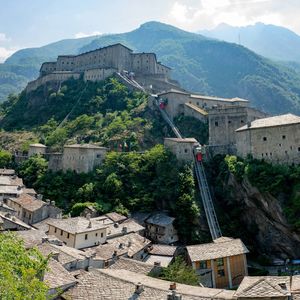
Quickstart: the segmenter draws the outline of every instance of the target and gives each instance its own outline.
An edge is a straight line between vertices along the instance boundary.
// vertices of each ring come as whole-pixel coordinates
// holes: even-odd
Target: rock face
[[[227,204],[232,205],[237,205],[241,208],[240,221],[248,230],[253,230],[255,227],[254,239],[258,252],[268,254],[275,257],[288,258],[300,258],[300,233],[294,232],[288,223],[284,215],[280,200],[274,197],[269,193],[261,193],[257,188],[252,186],[248,179],[244,179],[240,184],[232,174],[228,177],[227,187],[230,191],[230,196]]]

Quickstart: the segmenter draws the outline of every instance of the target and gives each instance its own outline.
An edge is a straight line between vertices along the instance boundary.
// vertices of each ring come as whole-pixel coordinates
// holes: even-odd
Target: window
[[[241,119],[241,123],[244,123],[243,119],[242,121]]]
[[[102,237],[100,238],[103,238],[104,234],[102,231],[100,236]]]
[[[57,228],[55,228],[54,230],[55,234],[57,232]]]
[[[70,233],[68,233],[67,236],[68,240],[70,236]]]
[[[272,156],[272,152],[270,152],[270,156]]]
[[[217,264],[218,268],[219,266],[223,266],[224,265],[224,261],[223,258],[218,258],[217,260]]]
[[[188,149],[184,149],[184,152],[187,153],[188,151]]]
[[[63,235],[63,231],[62,229],[60,235],[62,236]]]
[[[218,126],[218,122],[216,120],[215,125],[217,128]]]
[[[205,261],[200,261],[199,268],[200,269],[207,269],[207,262]]]
[[[96,158],[97,156],[97,158],[101,158],[101,154],[97,154]]]
[[[282,139],[286,139],[286,136],[284,135],[282,135]]]
[[[98,235],[98,233],[95,233],[96,238]]]
[[[263,141],[267,141],[267,137],[263,137]]]
[[[298,152],[300,152],[300,147],[298,147]]]
[[[89,239],[88,238],[88,234],[85,234],[85,240]]]
[[[231,124],[231,121],[229,119],[228,124]]]
[[[217,273],[218,277],[224,277],[225,276],[225,272],[224,269],[220,269],[220,271],[219,269]]]

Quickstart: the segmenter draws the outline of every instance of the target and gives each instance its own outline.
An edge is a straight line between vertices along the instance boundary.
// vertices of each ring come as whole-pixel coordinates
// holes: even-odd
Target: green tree
[[[164,268],[159,276],[161,278],[166,280],[184,284],[193,285],[198,285],[199,281],[198,277],[195,271],[192,267],[187,265],[183,258],[179,256],[175,258],[175,261],[166,268]]]
[[[31,186],[33,186],[35,182],[45,174],[47,170],[48,164],[46,160],[40,155],[33,155],[35,156],[31,156],[28,160],[26,160],[19,166],[18,171],[19,174],[23,179],[26,185]]]
[[[4,300],[33,300],[31,299],[42,300],[46,299],[48,288],[46,284],[41,281],[47,266],[47,260],[35,249],[26,250],[22,240],[12,233],[5,234],[0,234],[0,298]]]
[[[0,168],[5,168],[9,167],[12,161],[12,154],[9,152],[5,150],[0,150]]]

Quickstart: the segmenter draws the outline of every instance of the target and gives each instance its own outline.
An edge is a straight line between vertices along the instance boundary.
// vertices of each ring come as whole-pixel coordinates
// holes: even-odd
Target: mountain
[[[211,30],[207,30],[199,31],[199,33],[209,37],[242,45],[259,54],[271,59],[281,61],[294,61],[300,63],[300,36],[288,29],[283,27],[272,25],[268,25],[261,23],[257,23],[253,25],[242,27],[234,27],[223,23]]]
[[[142,25],[137,29],[127,33],[100,36],[77,40],[66,40],[39,48],[18,51],[7,60],[4,65],[16,64],[28,62],[29,57],[31,62],[30,66],[37,69],[36,62],[51,60],[58,54],[73,54],[88,51],[114,43],[120,42],[136,51],[155,52],[160,61],[173,68],[173,77],[181,83],[183,87],[189,90],[212,96],[239,97],[251,100],[253,105],[271,113],[282,113],[290,111],[296,113],[300,113],[300,76],[296,70],[272,62],[239,45],[207,38],[201,35],[184,31],[172,26],[157,22],[149,22]]]

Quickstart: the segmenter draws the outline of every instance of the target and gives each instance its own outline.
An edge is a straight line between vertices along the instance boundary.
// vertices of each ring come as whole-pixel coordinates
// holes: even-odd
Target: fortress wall
[[[79,73],[67,72],[56,72],[58,73],[54,73],[48,74],[33,81],[29,82],[26,88],[26,91],[27,93],[34,90],[38,88],[39,86],[51,81],[56,81],[61,82],[70,79],[70,78],[79,79],[80,75]]]
[[[103,69],[94,69],[86,70],[84,73],[84,80],[87,81],[100,81],[105,79],[114,74],[118,70],[110,68],[106,69],[102,68]]]
[[[171,69],[169,67],[165,66],[160,63],[157,63],[156,73],[159,74],[163,74],[169,76],[171,71]]]
[[[75,60],[75,56],[58,56],[56,67],[57,71],[73,71],[74,69]]]
[[[300,163],[300,124],[291,124],[289,125],[285,125],[270,127],[266,127],[249,129],[237,132],[237,145],[238,155],[244,157],[251,153],[253,157],[259,159],[264,159],[271,162],[280,163],[286,163],[290,164],[295,163]]]
[[[266,114],[252,108],[241,106],[230,106],[232,107],[215,108],[208,110],[209,126],[209,145],[214,146],[227,145],[231,146],[236,144],[236,134],[235,130],[239,128],[256,119],[262,118],[266,116]]]
[[[157,72],[157,68],[156,55],[153,53],[135,53],[131,55],[132,63],[132,71],[137,74],[156,74]]]
[[[44,76],[45,75],[56,71],[56,64],[58,63],[54,62],[47,62],[43,63],[40,69],[40,76]]]

